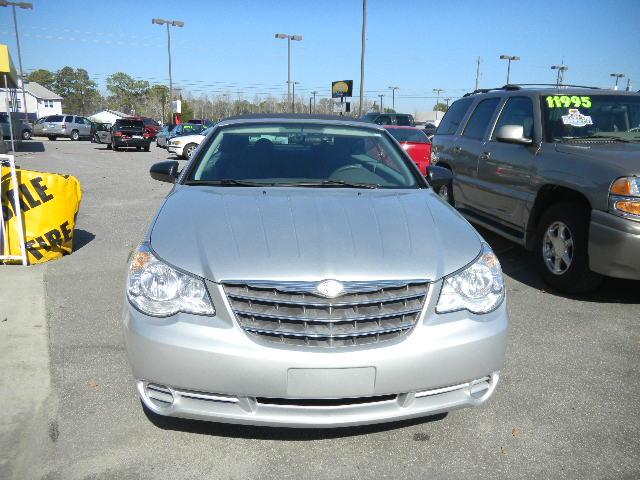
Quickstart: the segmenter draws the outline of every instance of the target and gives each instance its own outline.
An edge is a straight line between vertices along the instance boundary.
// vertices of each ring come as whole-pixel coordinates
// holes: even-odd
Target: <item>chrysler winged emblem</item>
[[[316,292],[321,296],[328,298],[334,298],[342,294],[344,290],[344,287],[342,283],[336,280],[327,279],[318,283],[316,287]]]

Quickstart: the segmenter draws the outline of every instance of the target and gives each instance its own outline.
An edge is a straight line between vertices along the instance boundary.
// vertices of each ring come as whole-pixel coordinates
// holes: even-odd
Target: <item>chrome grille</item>
[[[272,341],[290,344],[330,347],[369,344],[401,336],[413,328],[422,310],[429,285],[426,280],[406,281],[344,282],[344,294],[335,298],[325,298],[316,293],[317,282],[224,282],[223,287],[238,322],[247,333]]]

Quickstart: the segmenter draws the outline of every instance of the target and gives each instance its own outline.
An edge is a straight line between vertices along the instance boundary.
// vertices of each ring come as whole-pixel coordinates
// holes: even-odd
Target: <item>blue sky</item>
[[[109,1],[33,0],[34,11],[18,10],[25,71],[41,68],[55,70],[66,65],[85,68],[100,85],[111,72],[124,71],[136,77],[158,83],[168,82],[165,28],[150,24],[153,17],[184,20],[185,27],[172,30],[173,82],[196,94],[240,93],[250,100],[256,94],[286,94],[286,41],[273,38],[276,32],[304,35],[303,41],[292,43],[292,80],[301,82],[296,93],[307,96],[313,89],[328,97],[332,80],[354,79],[354,92],[359,88],[361,0],[291,0]],[[512,83],[553,82],[556,76],[549,66],[563,60],[569,67],[565,82],[609,87],[612,83],[610,72],[624,72],[630,77],[635,90],[640,89],[640,0],[489,1],[368,0],[365,91],[370,99],[383,92],[385,106],[391,104],[390,85],[400,86],[396,94],[397,111],[429,110],[434,105],[432,88],[444,88],[444,96],[455,98],[474,88],[477,56],[482,57],[480,87],[503,85],[506,78],[506,62],[498,59],[500,54],[520,55],[521,60],[512,64]],[[15,59],[16,55],[11,9],[0,8],[0,42],[9,44]]]

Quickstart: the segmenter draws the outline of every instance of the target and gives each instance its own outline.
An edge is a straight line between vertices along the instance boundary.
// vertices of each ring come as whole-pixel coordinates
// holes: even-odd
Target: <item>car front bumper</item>
[[[183,154],[183,150],[184,146],[182,145],[174,145],[170,144],[166,147],[169,152],[174,154],[178,156],[182,156]]]
[[[640,222],[620,217],[607,212],[593,210],[591,218],[588,250],[591,269],[595,272],[612,277],[629,279],[640,280]]]
[[[508,325],[507,309],[504,302],[497,310],[480,318],[467,312],[454,312],[438,316],[434,312],[439,285],[430,292],[423,313],[413,330],[405,336],[382,343],[355,347],[305,347],[254,340],[237,325],[219,284],[207,283],[217,311],[215,318],[183,314],[163,319],[146,316],[125,302],[124,317],[125,341],[139,395],[146,407],[157,414],[184,418],[253,425],[297,427],[336,427],[379,423],[432,415],[463,407],[481,405],[493,394],[503,363]]]

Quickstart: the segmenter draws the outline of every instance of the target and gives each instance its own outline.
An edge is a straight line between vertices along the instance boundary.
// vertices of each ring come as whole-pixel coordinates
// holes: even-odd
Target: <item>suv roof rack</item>
[[[482,89],[477,89],[471,92],[464,94],[463,97],[481,93],[487,93],[491,91],[496,91],[501,90],[510,91],[519,90],[523,87],[553,87],[558,88],[571,87],[575,88],[596,89],[600,89],[600,87],[589,86],[568,84],[564,84],[536,83],[523,83],[519,84],[507,84],[501,87],[488,88]]]

